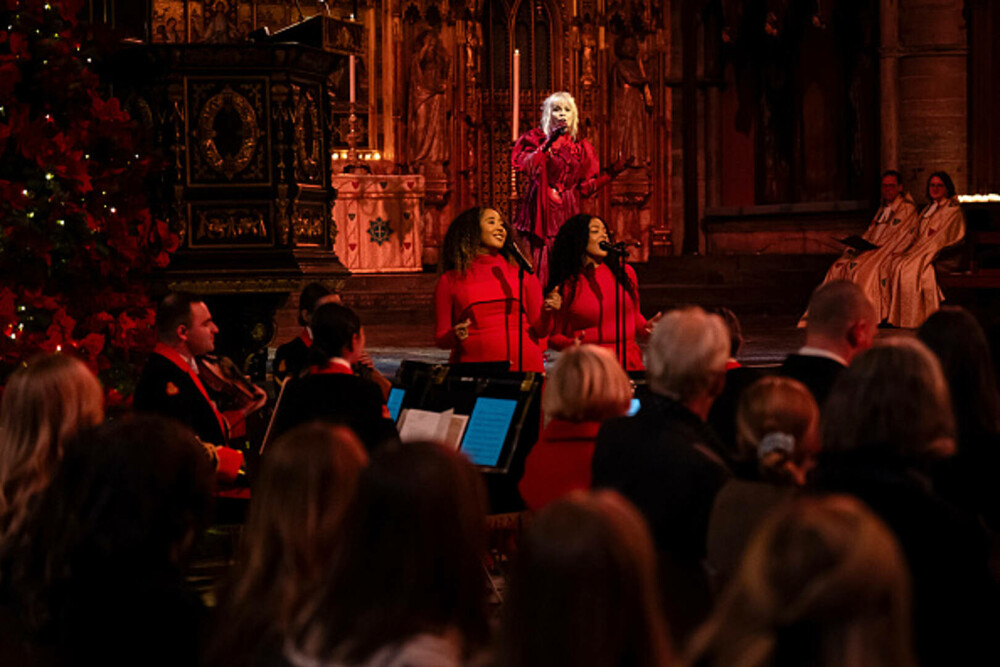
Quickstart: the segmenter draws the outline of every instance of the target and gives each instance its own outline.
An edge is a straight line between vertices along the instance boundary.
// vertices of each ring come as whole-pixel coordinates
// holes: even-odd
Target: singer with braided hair
[[[616,162],[602,172],[595,148],[586,140],[578,137],[579,119],[575,99],[566,91],[554,93],[545,100],[542,107],[541,127],[532,129],[518,138],[512,150],[512,167],[525,173],[529,179],[529,185],[520,200],[514,220],[514,227],[531,242],[539,280],[544,283],[549,273],[549,257],[557,232],[568,219],[580,212],[582,199],[593,196],[598,190],[635,162],[634,156]]]
[[[637,280],[633,268],[615,261],[606,261],[610,250],[615,253],[606,224],[599,218],[582,213],[572,217],[563,225],[555,239],[552,251],[549,279],[546,288],[547,302],[555,305],[556,311],[549,347],[558,350],[580,343],[594,344],[615,352],[620,318],[615,296],[624,294],[622,306],[625,310],[625,365],[627,370],[644,370],[642,355],[635,336],[648,337],[660,314],[647,321],[640,312]]]
[[[436,317],[435,340],[439,347],[451,350],[451,363],[509,361],[513,370],[543,372],[543,357],[539,341],[547,335],[551,325],[552,304],[543,302],[538,278],[530,274],[531,267],[514,241],[511,228],[494,209],[473,207],[459,214],[451,224],[444,238],[441,256],[442,274],[436,287],[434,300]],[[523,282],[519,275],[518,264],[524,269]]]

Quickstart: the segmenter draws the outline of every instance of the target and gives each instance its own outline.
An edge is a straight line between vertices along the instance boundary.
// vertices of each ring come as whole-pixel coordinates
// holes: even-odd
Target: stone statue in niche
[[[633,155],[640,164],[650,164],[649,147],[652,143],[650,135],[650,120],[653,109],[653,100],[648,80],[639,53],[638,41],[633,36],[627,35],[616,40],[615,49],[617,60],[613,70],[614,82],[614,107],[612,119],[613,136],[612,143],[612,154],[615,159],[625,159]]]
[[[433,175],[443,175],[442,163],[447,162],[450,156],[447,132],[447,90],[450,79],[450,60],[441,43],[437,33],[432,30],[425,30],[417,36],[411,64],[407,127],[408,133],[408,161],[418,173]]]
[[[581,83],[586,87],[593,86],[596,82],[596,71],[595,64],[597,49],[597,40],[595,36],[595,25],[587,19],[584,25],[583,32],[581,37],[582,47],[581,67],[582,71],[581,78]]]

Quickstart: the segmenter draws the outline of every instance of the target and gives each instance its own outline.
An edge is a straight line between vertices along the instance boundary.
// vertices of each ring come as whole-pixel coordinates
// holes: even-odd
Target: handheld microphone
[[[542,152],[547,152],[554,142],[567,131],[567,126],[561,125],[555,129],[546,141],[542,148]]]
[[[519,267],[529,274],[534,274],[534,270],[531,262],[523,252],[519,245],[515,242],[511,241],[507,245]]]

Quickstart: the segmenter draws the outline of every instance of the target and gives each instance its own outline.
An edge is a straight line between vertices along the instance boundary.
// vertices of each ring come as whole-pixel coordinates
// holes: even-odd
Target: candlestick
[[[355,57],[353,54],[349,56],[349,101],[353,104],[356,100],[356,62]]]
[[[513,56],[513,75],[512,92],[513,96],[512,105],[513,109],[512,128],[512,141],[517,141],[519,134],[519,103],[520,81],[520,54],[518,49],[515,49]]]

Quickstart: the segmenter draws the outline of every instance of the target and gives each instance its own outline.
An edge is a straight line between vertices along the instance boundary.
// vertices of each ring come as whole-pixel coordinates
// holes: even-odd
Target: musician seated
[[[265,405],[266,393],[254,386],[255,399],[244,407],[222,413],[211,398],[200,376],[197,358],[213,351],[215,334],[219,331],[206,304],[199,296],[185,292],[173,292],[163,299],[157,308],[156,319],[158,342],[146,362],[135,391],[133,404],[136,411],[154,413],[175,419],[192,429],[205,446],[216,465],[218,481],[230,483],[234,481],[243,462],[243,453],[229,447],[230,439],[245,435],[245,417]]]
[[[365,357],[365,335],[358,316],[348,307],[334,303],[326,303],[315,310],[311,323],[313,337],[306,370],[298,377],[289,379],[284,386],[277,406],[269,439],[275,438],[298,425],[317,420],[349,426],[357,434],[368,451],[374,451],[386,442],[398,439],[398,433],[386,406],[383,392],[375,382],[355,374],[352,367]]]
[[[274,377],[279,383],[290,377],[296,377],[306,366],[306,362],[313,339],[312,331],[309,325],[312,315],[316,308],[326,303],[340,303],[340,297],[321,284],[316,282],[308,284],[302,291],[299,300],[299,312],[298,321],[303,328],[299,336],[292,340],[283,344],[277,348],[272,367]]]

